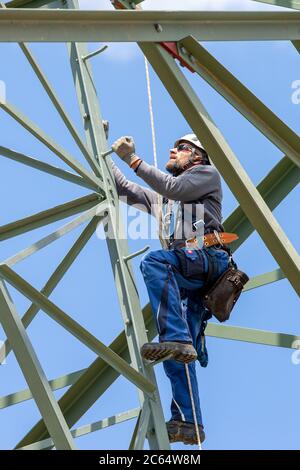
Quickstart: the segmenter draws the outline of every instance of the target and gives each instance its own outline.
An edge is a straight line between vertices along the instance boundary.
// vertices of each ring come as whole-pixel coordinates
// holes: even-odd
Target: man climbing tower
[[[141,354],[144,359],[154,361],[168,357],[163,363],[164,369],[171,382],[173,398],[171,404],[171,419],[167,424],[170,442],[181,441],[186,444],[197,444],[199,437],[202,442],[205,437],[201,412],[195,364],[196,358],[204,368],[208,362],[204,332],[206,324],[211,315],[203,305],[201,292],[207,285],[212,283],[228,268],[230,251],[226,245],[230,240],[224,232],[221,211],[222,193],[220,175],[212,165],[203,146],[193,133],[178,139],[171,150],[166,166],[167,174],[148,164],[135,154],[135,143],[131,137],[122,137],[113,144],[112,149],[151,189],[146,188],[127,180],[113,162],[113,171],[119,196],[125,196],[128,204],[138,204],[140,208],[153,215],[160,209],[157,203],[157,193],[163,197],[161,215],[163,249],[150,252],[143,257],[140,267],[147,289],[159,337],[159,343],[145,343],[141,349]],[[186,367],[188,367],[190,382],[189,387]]]

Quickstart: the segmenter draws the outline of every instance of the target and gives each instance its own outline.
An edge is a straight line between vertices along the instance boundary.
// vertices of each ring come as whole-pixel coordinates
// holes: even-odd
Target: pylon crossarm
[[[11,160],[36,169],[43,172],[57,177],[66,181],[68,181],[88,189],[93,190],[95,189],[95,185],[88,182],[78,175],[73,173],[54,166],[18,152],[12,150],[2,146],[0,146],[0,156],[5,157]]]
[[[0,277],[2,277],[26,297],[30,300],[38,305],[41,309],[89,348],[101,357],[112,367],[129,380],[136,386],[141,389],[146,393],[150,395],[155,391],[155,387],[147,379],[111,350],[107,347],[99,340],[69,316],[61,309],[6,265],[0,265]]]
[[[98,203],[100,198],[98,194],[92,194],[85,196],[52,208],[13,222],[7,224],[0,227],[0,242],[16,236],[52,223],[71,216],[78,213],[83,212],[93,207]]]
[[[201,45],[191,35],[178,43],[178,48],[179,54],[194,71],[205,80],[232,105],[250,122],[299,167],[300,167],[300,137],[292,130],[246,87]]]
[[[115,415],[93,423],[86,425],[81,426],[71,431],[71,435],[76,438],[89,434],[120,423],[136,418],[139,414],[140,408],[135,408],[125,412]],[[17,450],[46,450],[52,448],[54,444],[52,439],[48,438],[26,446],[17,448]]]
[[[1,324],[11,344],[19,364],[37,405],[55,445],[57,449],[71,450],[76,448],[65,420],[52,392],[43,370],[36,356],[28,336],[24,328],[18,315],[4,283],[0,278],[0,318]]]
[[[275,209],[279,204],[300,182],[300,169],[289,159],[285,156],[279,161],[257,186],[258,191],[268,206],[270,210]],[[239,234],[239,239],[231,245],[233,250],[234,251],[239,248],[252,233],[254,230],[253,226],[239,205],[226,219],[224,223],[225,230],[229,232],[235,232]]]
[[[54,271],[40,292],[46,296],[51,294],[80,253],[96,230],[99,221],[98,217],[94,217],[88,224]],[[22,322],[25,328],[28,327],[40,309],[34,302],[25,313],[22,318]],[[0,363],[4,361],[11,351],[11,347],[7,339],[0,348]]]
[[[123,11],[107,11],[93,10],[85,11],[57,9],[14,9],[8,8],[0,10],[0,42],[69,42],[74,41],[79,43],[98,42],[153,42],[178,41],[189,35],[193,35],[198,41],[235,41],[248,40],[252,41],[285,40],[300,40],[299,26],[300,16],[299,12],[264,12],[242,11],[237,12],[205,11]]]
[[[57,143],[52,139],[43,131],[27,117],[24,115],[12,105],[7,102],[8,101],[2,102],[0,100],[0,107],[18,122],[35,137],[41,142],[55,154],[63,161],[80,175],[88,182],[98,191],[103,193],[102,186],[102,181],[97,177],[86,169],[80,162],[75,159]],[[0,14],[4,11],[0,9]]]
[[[101,203],[90,209],[71,221],[64,225],[45,237],[37,241],[33,244],[14,255],[4,261],[0,263],[11,267],[16,264],[22,261],[60,238],[75,229],[82,224],[96,216],[99,218],[99,223],[105,216],[105,211],[107,210],[107,206],[106,201]]]

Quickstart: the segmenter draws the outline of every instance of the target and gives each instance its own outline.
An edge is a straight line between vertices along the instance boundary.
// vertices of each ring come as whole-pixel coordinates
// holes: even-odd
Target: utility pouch
[[[237,269],[233,266],[230,266],[217,280],[206,293],[203,298],[203,302],[205,306],[210,312],[213,315],[221,322],[228,320],[231,312],[239,297],[242,291],[244,286],[249,280],[248,276],[243,272]]]
[[[183,249],[178,249],[174,250],[178,258],[180,266],[180,272],[185,278],[190,279],[202,280],[206,280],[207,275],[204,271],[204,260],[203,255],[200,250],[190,250],[185,248]]]

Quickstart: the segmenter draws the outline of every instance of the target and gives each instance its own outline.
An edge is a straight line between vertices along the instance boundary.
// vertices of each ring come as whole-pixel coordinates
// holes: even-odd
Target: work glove
[[[112,150],[126,163],[130,166],[136,161],[139,159],[135,154],[135,144],[133,138],[129,136],[123,136],[125,137],[121,137],[114,142],[112,146]]]

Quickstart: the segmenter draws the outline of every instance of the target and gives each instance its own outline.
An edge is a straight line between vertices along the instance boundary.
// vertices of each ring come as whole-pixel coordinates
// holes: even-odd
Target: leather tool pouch
[[[203,255],[200,250],[196,250],[176,249],[175,252],[178,258],[180,266],[180,272],[185,278],[190,279],[202,280],[206,280],[207,274],[203,272],[204,270],[204,260]]]
[[[242,291],[244,286],[249,280],[248,276],[243,272],[237,269],[233,266],[230,266],[217,280],[205,294],[203,300],[205,307],[221,322],[228,320],[231,312],[239,297]]]

